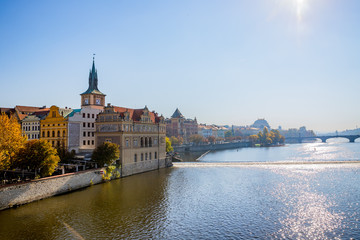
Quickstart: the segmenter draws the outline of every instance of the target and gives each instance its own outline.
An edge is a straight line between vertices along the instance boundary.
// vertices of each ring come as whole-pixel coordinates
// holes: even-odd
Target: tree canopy
[[[54,149],[48,141],[40,139],[41,140],[31,140],[26,142],[23,148],[20,149],[16,156],[16,160],[14,164],[15,168],[27,169],[33,171],[37,171],[41,177],[44,177],[52,175],[60,160],[56,149]]]
[[[104,142],[104,143],[98,146],[93,152],[92,156],[92,160],[96,162],[99,166],[99,167],[103,167],[105,164],[109,166],[110,165],[116,160],[120,157],[120,152],[119,147],[117,144],[108,142]]]
[[[266,126],[263,130],[261,133],[261,131],[256,135],[251,135],[249,136],[249,140],[252,145],[259,144],[260,144],[263,146],[267,146],[284,143],[285,139],[284,136],[282,136],[278,130],[272,130],[269,132]]]
[[[0,170],[6,170],[11,168],[13,163],[15,159],[15,156],[19,149],[23,147],[26,141],[26,137],[22,135],[21,130],[21,126],[17,120],[14,116],[9,117],[3,113],[0,116]]]
[[[170,139],[167,137],[166,138],[166,152],[172,152],[173,151],[173,147],[172,147]]]

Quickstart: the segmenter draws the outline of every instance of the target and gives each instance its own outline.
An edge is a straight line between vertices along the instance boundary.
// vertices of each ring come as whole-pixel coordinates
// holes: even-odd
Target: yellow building
[[[41,128],[40,138],[46,140],[51,143],[53,147],[57,147],[64,146],[67,150],[68,144],[68,138],[67,140],[68,132],[68,115],[73,111],[72,109],[62,108],[52,105],[49,113],[44,119],[40,121]]]

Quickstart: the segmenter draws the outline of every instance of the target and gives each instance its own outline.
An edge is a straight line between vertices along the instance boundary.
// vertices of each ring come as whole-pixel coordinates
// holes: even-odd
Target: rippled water
[[[94,186],[80,191],[43,200],[16,208],[0,212],[0,239],[170,239],[251,239],[255,238],[266,239],[358,239],[360,235],[359,225],[360,213],[360,164],[330,164],[260,166],[176,167],[133,176]],[[342,143],[328,144],[329,154],[337,154],[333,147],[344,147]],[[264,161],[262,149],[257,148],[260,160]],[[228,156],[229,151],[223,151],[224,156]],[[297,147],[307,147],[306,143]],[[267,161],[277,161],[268,157]],[[353,154],[349,149],[347,155]],[[330,155],[330,159],[336,159]],[[280,150],[285,148],[275,148]],[[300,150],[299,155],[303,154]]]

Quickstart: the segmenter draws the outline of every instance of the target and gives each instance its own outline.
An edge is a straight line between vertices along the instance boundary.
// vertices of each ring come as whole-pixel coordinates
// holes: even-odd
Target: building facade
[[[50,107],[48,115],[42,120],[40,120],[40,138],[44,139],[51,143],[53,147],[64,147],[66,150],[68,147],[68,115],[74,110],[66,108],[60,108],[54,105]]]
[[[40,121],[46,117],[49,112],[49,109],[43,109],[43,111],[36,112],[30,115],[28,115],[21,121],[22,131],[23,136],[27,136],[27,140],[39,139],[40,137],[40,130],[41,126]]]
[[[154,112],[150,112],[147,107],[140,109],[133,109],[113,106],[109,104],[104,108],[104,111],[98,114],[96,121],[96,130],[95,134],[96,138],[96,147],[105,142],[111,142],[119,145],[120,155],[119,163],[121,163],[122,169],[124,175],[129,175],[149,170],[153,170],[157,163],[160,168],[160,162],[164,162],[166,157],[166,145],[165,141],[166,131],[165,119]]]
[[[177,138],[182,137],[185,143],[188,142],[190,136],[196,134],[198,134],[198,128],[197,119],[186,119],[181,113],[178,108],[177,108],[173,114],[170,119],[166,119],[166,134],[169,138],[173,136]]]

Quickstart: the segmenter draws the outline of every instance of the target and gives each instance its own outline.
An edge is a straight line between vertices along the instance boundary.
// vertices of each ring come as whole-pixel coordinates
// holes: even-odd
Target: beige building
[[[151,170],[158,168],[165,167],[166,157],[166,145],[165,141],[166,129],[165,121],[163,117],[154,112],[150,112],[147,107],[140,109],[133,109],[113,106],[109,104],[104,108],[104,112],[99,113],[96,122],[96,130],[95,134],[96,138],[95,142],[97,146],[105,142],[111,142],[119,145],[120,155],[118,162],[122,166],[121,170],[123,176],[130,175]]]
[[[38,139],[40,138],[40,130],[41,124],[40,126],[40,121],[46,117],[49,112],[49,109],[43,109],[42,111],[34,112],[33,114],[29,115],[26,116],[21,122],[22,128],[22,132],[23,136],[27,136],[28,141],[29,140]]]

